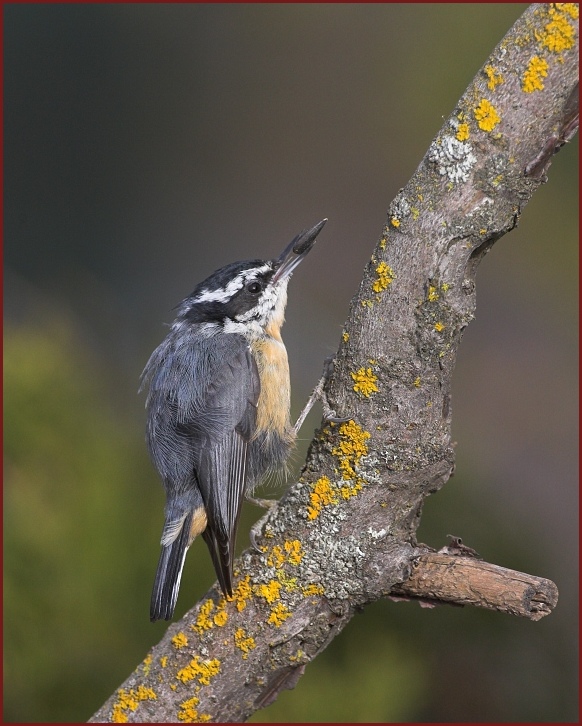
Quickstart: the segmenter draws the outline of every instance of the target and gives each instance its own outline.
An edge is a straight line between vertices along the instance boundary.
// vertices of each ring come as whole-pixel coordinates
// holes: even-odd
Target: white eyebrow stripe
[[[238,290],[242,288],[246,280],[245,273],[241,272],[228,283],[226,287],[216,290],[202,290],[200,294],[193,300],[194,303],[203,302],[211,302],[216,301],[221,302],[225,302],[233,296]]]
[[[227,302],[245,285],[247,281],[257,276],[270,270],[272,268],[267,264],[262,266],[241,271],[223,288],[216,290],[202,290],[200,294],[192,300],[193,304],[204,302]]]

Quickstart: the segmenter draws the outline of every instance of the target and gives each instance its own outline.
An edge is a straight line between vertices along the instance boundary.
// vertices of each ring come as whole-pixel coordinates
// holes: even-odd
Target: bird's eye
[[[254,281],[247,284],[246,288],[248,292],[254,295],[260,293],[262,289],[262,285],[258,282]]]

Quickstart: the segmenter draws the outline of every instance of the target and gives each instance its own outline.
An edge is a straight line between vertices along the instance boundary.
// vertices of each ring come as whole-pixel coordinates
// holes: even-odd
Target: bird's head
[[[287,298],[287,284],[294,270],[310,251],[317,237],[327,220],[324,219],[312,228],[301,232],[290,242],[278,258],[271,260],[251,260],[232,263],[219,269],[198,285],[191,294],[178,306],[178,316],[175,324],[192,323],[206,324],[208,333],[216,332],[221,329],[225,332],[238,332],[245,335],[255,335],[265,331],[273,333],[282,326]]]

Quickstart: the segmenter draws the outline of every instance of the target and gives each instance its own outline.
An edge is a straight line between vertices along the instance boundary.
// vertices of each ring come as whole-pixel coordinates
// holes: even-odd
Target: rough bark
[[[437,604],[472,605],[524,617],[536,621],[550,613],[557,603],[558,593],[556,585],[549,580],[508,569],[476,559],[460,551],[454,555],[442,550],[437,553],[428,552],[420,556],[409,578],[404,582],[391,588],[390,599],[418,600],[421,606],[433,607]]]
[[[344,424],[323,424],[313,439],[301,477],[269,515],[259,542],[262,552],[246,550],[236,563],[235,598],[226,603],[215,587],[177,623],[171,625],[162,640],[90,721],[178,722],[189,721],[240,722],[275,699],[282,689],[294,687],[306,666],[342,630],[356,610],[383,596],[416,599],[427,605],[442,602],[489,607],[535,620],[550,612],[558,600],[554,583],[483,562],[459,541],[437,554],[415,540],[424,499],[444,485],[455,469],[451,437],[451,379],[462,332],[474,316],[476,267],[495,242],[517,225],[522,209],[545,178],[553,155],[577,130],[578,33],[576,5],[531,5],[489,57],[444,124],[408,184],[390,205],[388,218],[352,303],[326,393],[339,415],[349,414],[353,420]]]

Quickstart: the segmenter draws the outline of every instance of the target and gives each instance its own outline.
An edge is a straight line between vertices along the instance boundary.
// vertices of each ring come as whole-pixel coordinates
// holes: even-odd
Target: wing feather
[[[195,499],[196,490],[200,492],[204,503],[208,524],[203,536],[209,548],[220,583],[225,592],[232,591],[232,568],[236,532],[248,477],[248,445],[255,428],[256,410],[260,389],[258,370],[246,338],[236,334],[224,334],[205,338],[192,329],[182,330],[168,336],[152,355],[142,377],[142,386],[149,378],[148,411],[148,443],[152,457],[164,481],[169,502],[179,496]],[[170,542],[176,531],[171,525],[163,535]]]
[[[233,414],[229,425],[222,435],[210,437],[202,451],[197,469],[199,486],[207,509],[208,527],[212,530],[215,568],[218,562],[222,577],[229,585],[226,591],[231,592],[232,572],[237,528],[247,483],[248,446],[254,427],[259,389],[258,371],[250,350],[246,347],[227,361],[214,381],[208,403],[210,410],[217,411],[229,410]]]

